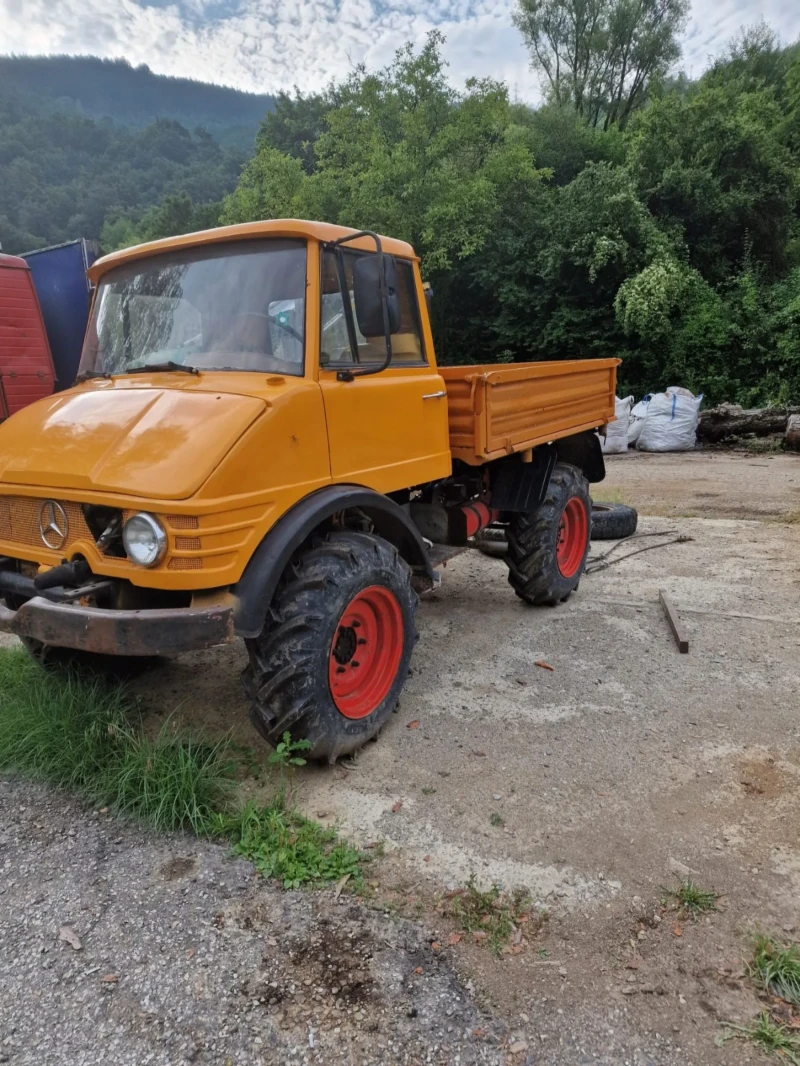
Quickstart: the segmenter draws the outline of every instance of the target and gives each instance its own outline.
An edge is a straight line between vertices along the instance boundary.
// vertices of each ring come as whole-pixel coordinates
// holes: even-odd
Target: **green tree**
[[[274,110],[267,113],[261,124],[257,139],[257,147],[269,147],[300,160],[305,171],[311,174],[315,167],[315,144],[324,130],[324,116],[333,104],[333,90],[327,94],[314,94],[304,95],[296,88],[294,97],[282,91],[276,97]]]
[[[721,83],[717,75],[693,88],[687,95],[673,91],[654,101],[631,125],[628,160],[644,202],[663,227],[684,239],[689,249],[690,261],[711,284],[720,283],[739,271],[747,247],[752,260],[774,278],[788,267],[789,239],[796,222],[799,166],[783,136],[785,117],[770,86],[752,88],[735,79]]]
[[[601,122],[605,129],[616,123],[624,126],[631,114],[643,105],[650,83],[664,77],[680,55],[679,37],[685,25],[689,8],[688,0],[519,0],[513,18],[531,54],[532,67],[539,71],[554,102],[559,105],[569,105],[586,121],[595,127]]]

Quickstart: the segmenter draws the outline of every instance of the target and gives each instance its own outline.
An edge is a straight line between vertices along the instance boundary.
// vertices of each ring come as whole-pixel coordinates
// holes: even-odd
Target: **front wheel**
[[[506,558],[509,569],[509,581],[518,596],[531,605],[554,605],[568,598],[578,585],[590,546],[591,508],[588,482],[580,470],[570,464],[560,463],[554,467],[543,503],[534,514],[513,514],[508,529],[508,547]]]
[[[253,702],[250,718],[261,735],[274,747],[288,730],[294,740],[310,740],[309,758],[331,762],[361,746],[378,732],[395,706],[407,676],[416,636],[414,617],[417,604],[409,568],[391,544],[371,534],[337,531],[303,553],[283,577],[261,636],[247,641],[249,664],[244,673],[245,688]]]

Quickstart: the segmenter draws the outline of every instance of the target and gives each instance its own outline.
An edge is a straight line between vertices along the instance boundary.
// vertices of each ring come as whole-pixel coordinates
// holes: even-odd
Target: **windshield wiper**
[[[144,365],[128,369],[123,373],[132,374],[151,372],[176,371],[183,372],[195,375],[199,375],[200,372],[198,368],[190,365],[178,363],[171,360],[166,362],[153,364]]]
[[[113,376],[109,372],[90,370],[86,370],[79,374],[75,379],[75,383],[79,384],[87,380],[94,378],[102,378],[109,379]]]

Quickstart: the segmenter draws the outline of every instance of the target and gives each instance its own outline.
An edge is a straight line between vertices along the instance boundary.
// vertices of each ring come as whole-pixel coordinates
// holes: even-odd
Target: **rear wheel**
[[[509,569],[509,581],[518,596],[533,605],[554,605],[566,599],[578,586],[590,545],[591,505],[587,480],[578,468],[568,464],[558,463],[553,471],[543,503],[534,514],[513,514],[508,529],[508,548],[506,559]]]
[[[310,758],[331,761],[362,746],[378,732],[395,706],[406,679],[416,636],[414,617],[418,599],[411,586],[411,572],[392,545],[378,537],[362,533],[338,531],[305,552],[285,574],[269,612],[262,635],[247,641],[250,662],[244,673],[245,687],[253,702],[251,719],[261,735],[274,747],[288,730],[294,739],[311,741]]]

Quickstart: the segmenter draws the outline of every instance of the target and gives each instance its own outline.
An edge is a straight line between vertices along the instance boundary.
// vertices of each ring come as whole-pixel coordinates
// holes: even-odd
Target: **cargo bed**
[[[617,358],[560,361],[499,365],[478,365],[438,368],[447,388],[450,446],[453,457],[474,465],[582,431],[596,428],[614,419]]]

